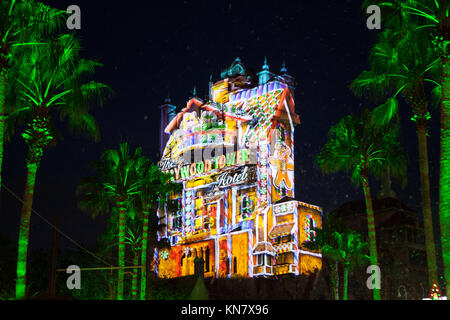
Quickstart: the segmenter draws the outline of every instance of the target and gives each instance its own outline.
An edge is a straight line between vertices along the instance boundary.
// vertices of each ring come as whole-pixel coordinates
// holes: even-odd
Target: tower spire
[[[282,74],[287,73],[287,70],[285,61],[283,60],[282,66],[280,71],[281,73]]]
[[[212,100],[212,89],[213,85],[212,78],[212,74],[210,74],[209,83],[209,99]]]
[[[259,85],[262,85],[266,83],[270,80],[270,77],[269,66],[267,62],[267,57],[265,57],[264,60],[264,65],[262,66],[262,70],[258,73],[259,79]]]

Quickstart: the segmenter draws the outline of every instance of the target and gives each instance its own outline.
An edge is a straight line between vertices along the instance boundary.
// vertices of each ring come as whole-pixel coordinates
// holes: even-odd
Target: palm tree
[[[79,205],[82,210],[89,212],[95,217],[99,214],[106,213],[111,213],[113,208],[118,209],[118,267],[125,267],[125,246],[126,218],[132,207],[133,198],[139,194],[140,182],[136,169],[141,158],[142,149],[138,148],[132,153],[128,143],[121,143],[118,150],[114,149],[109,149],[103,152],[99,161],[92,162],[91,166],[97,172],[97,176],[84,178],[80,183],[77,192],[80,196]],[[118,273],[117,296],[117,300],[123,300],[124,286],[124,269],[119,269]]]
[[[95,120],[89,113],[90,104],[95,97],[101,98],[108,86],[92,81],[85,84],[81,83],[83,77],[94,73],[94,68],[101,64],[79,58],[79,42],[71,35],[63,35],[52,42],[52,46],[31,46],[31,49],[24,52],[19,76],[17,80],[21,86],[20,96],[24,107],[23,113],[27,113],[30,119],[26,129],[22,135],[28,146],[27,169],[27,175],[20,221],[17,271],[16,296],[19,300],[25,296],[26,281],[26,263],[28,244],[31,211],[37,170],[46,148],[51,144],[55,143],[55,131],[52,121],[52,115],[57,115],[62,120],[68,119],[69,128],[73,131],[80,131],[99,140],[99,131]]]
[[[397,20],[401,17],[411,17],[418,26],[416,30],[421,29],[430,31],[430,39],[428,43],[436,52],[440,58],[440,64],[442,77],[441,84],[441,119],[440,141],[441,149],[440,166],[439,209],[440,215],[441,239],[447,292],[450,292],[450,184],[450,2],[447,0],[410,0],[406,1],[396,0],[373,0],[367,1],[365,5],[370,4],[376,4],[383,8],[392,11],[392,14],[386,16],[386,23],[389,25],[393,20]]]
[[[343,287],[343,300],[347,300],[348,283],[348,279],[349,271],[354,267],[363,265],[367,261],[371,259],[364,252],[368,244],[361,240],[361,236],[362,235],[353,230],[351,230],[342,234],[338,233],[335,233],[336,242],[338,243],[338,248],[342,248],[339,252],[340,256],[340,260],[342,261],[344,274]]]
[[[389,167],[393,175],[405,179],[404,173],[406,164],[404,155],[398,142],[399,131],[397,126],[391,125],[380,126],[377,122],[375,115],[377,110],[371,112],[364,110],[361,119],[353,115],[344,117],[339,123],[331,128],[329,132],[329,139],[318,156],[317,161],[323,172],[328,173],[335,173],[341,171],[348,171],[352,173],[352,182],[356,185],[362,184],[365,198],[368,228],[369,247],[371,264],[378,265],[375,225],[371,194],[369,180],[369,173],[374,173],[379,175],[384,167]],[[380,293],[379,289],[374,289],[373,296],[375,300],[380,300]]]
[[[420,32],[414,32],[398,25],[397,29],[403,32],[387,29],[379,36],[378,41],[371,51],[370,60],[371,70],[364,71],[351,83],[351,88],[356,95],[367,95],[375,100],[391,95],[386,101],[384,114],[380,115],[381,121],[388,121],[396,114],[398,105],[397,96],[402,95],[411,107],[413,115],[411,119],[415,122],[418,140],[419,165],[422,203],[426,240],[427,258],[430,284],[437,280],[436,252],[434,238],[431,206],[427,136],[427,123],[431,116],[428,110],[428,103],[425,88],[425,82],[437,84],[436,80],[439,69],[439,61],[433,49],[428,46],[426,33]],[[415,29],[414,25],[410,23],[406,26],[410,29]],[[439,91],[441,86],[437,85],[434,91]]]
[[[339,300],[339,259],[334,259],[339,256],[334,254],[335,249],[333,248],[337,247],[335,235],[334,234],[335,232],[342,233],[346,230],[343,225],[341,219],[338,219],[331,215],[327,215],[323,217],[322,228],[313,228],[314,232],[314,237],[312,241],[303,242],[303,246],[308,249],[315,251],[321,251],[324,258],[322,262],[326,263],[331,271],[330,277],[330,281],[332,288],[333,295],[335,300]]]
[[[362,265],[369,260],[369,256],[365,255],[363,251],[367,248],[367,243],[361,241],[361,234],[344,226],[339,218],[331,215],[324,217],[322,228],[314,228],[315,234],[314,240],[303,243],[305,247],[311,250],[320,251],[324,257],[333,262],[331,282],[332,282],[334,295],[335,300],[339,300],[339,263],[343,266],[344,275],[343,276],[343,292],[342,296],[343,300],[347,300],[348,276],[349,272],[353,267]]]
[[[6,127],[6,121],[7,117],[15,114],[19,110],[18,105],[14,104],[7,108],[6,103],[6,98],[10,89],[11,83],[13,87],[15,77],[12,73],[16,67],[20,65],[20,59],[17,55],[15,49],[37,44],[42,43],[42,38],[47,35],[51,34],[58,28],[62,21],[62,17],[67,13],[58,9],[52,8],[39,2],[29,0],[25,1],[10,0],[0,2],[0,187],[1,185],[1,180],[3,153]]]
[[[136,213],[130,209],[128,222],[126,227],[125,242],[129,247],[131,251],[132,258],[132,262],[133,266],[139,266],[139,253],[141,249],[142,237],[142,221],[139,220]],[[132,281],[131,300],[137,300],[138,294],[138,268],[134,268],[132,274]]]
[[[140,299],[145,301],[147,290],[147,285],[148,265],[147,261],[149,233],[149,221],[151,220],[151,216],[155,216],[158,208],[164,209],[165,206],[170,212],[175,203],[175,202],[171,200],[172,193],[178,191],[180,187],[178,184],[170,183],[170,175],[161,172],[157,166],[153,164],[146,158],[142,158],[140,164],[138,167],[138,171],[141,181],[139,193],[136,199],[135,205],[141,213],[143,222],[142,233],[141,264],[143,267],[141,270],[141,282]],[[164,228],[164,225],[157,223],[154,227]],[[155,234],[155,230],[150,230],[154,232]]]

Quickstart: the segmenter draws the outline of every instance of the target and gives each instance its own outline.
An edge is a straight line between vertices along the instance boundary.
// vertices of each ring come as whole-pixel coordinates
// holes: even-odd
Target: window
[[[204,228],[208,231],[210,231],[210,219],[208,216],[204,218]]]
[[[264,263],[268,266],[272,266],[272,257],[269,255],[265,255],[265,262],[267,263]]]
[[[257,266],[261,266],[265,265],[268,266],[272,266],[272,256],[265,254],[260,254],[258,255],[257,256]]]
[[[253,202],[251,198],[250,198],[248,194],[243,194],[241,197],[240,211],[241,213],[242,219],[246,219],[250,217],[252,213],[253,209]]]
[[[207,247],[205,253],[205,272],[209,272],[209,259],[210,254],[209,247]]]
[[[287,253],[281,254],[277,256],[277,263],[278,265],[287,264],[293,264],[294,262],[294,257],[292,252]]]
[[[413,249],[409,249],[408,251],[409,257],[409,261],[411,265],[419,266],[421,267],[425,267],[427,263],[425,251],[421,250]]]
[[[312,229],[315,228],[316,228],[316,223],[314,219],[313,219],[311,215],[308,215],[305,219],[305,230],[306,242],[313,241],[313,240],[315,236],[316,235],[314,230]]]
[[[409,242],[413,242],[413,230],[410,228],[408,228],[406,229],[407,233],[407,241]]]
[[[257,256],[257,265],[260,266],[264,265],[264,255],[260,254],[258,255]]]
[[[424,234],[422,230],[417,230],[417,242],[418,244],[422,244],[422,246],[425,242]]]
[[[233,273],[237,273],[237,259],[238,258],[234,257],[233,262]]]

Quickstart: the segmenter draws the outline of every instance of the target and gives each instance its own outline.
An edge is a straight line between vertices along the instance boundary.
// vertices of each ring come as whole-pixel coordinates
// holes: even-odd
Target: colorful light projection
[[[306,241],[313,241],[316,234],[316,233],[314,230],[317,226],[316,222],[311,215],[307,215],[305,219],[305,229]]]
[[[284,188],[290,191],[293,187],[294,173],[294,162],[292,158],[292,151],[286,144],[282,143],[276,143],[274,154],[274,156],[270,158],[269,163],[270,161],[274,185],[277,188]]]
[[[293,127],[300,122],[295,110],[292,93],[286,84],[276,80],[255,86],[244,74],[238,60],[234,62],[231,74],[214,85],[210,84],[211,100],[204,102],[195,97],[189,100],[186,106],[166,125],[164,132],[171,134],[160,162],[160,170],[171,173],[174,182],[182,184],[183,190],[174,197],[179,199],[181,209],[169,214],[167,235],[172,245],[167,258],[163,252],[159,254],[161,275],[173,277],[191,274],[193,257],[200,247],[208,245],[210,253],[207,263],[211,266],[211,274],[217,277],[250,276],[257,274],[266,276],[288,273],[299,274],[299,234],[303,237],[304,229],[299,229],[297,217],[298,201],[272,205],[285,196],[294,197],[294,142]],[[270,262],[265,265],[263,274],[254,263],[256,247],[261,247],[261,240],[273,249],[268,258]],[[272,245],[268,243],[276,235],[279,242],[282,235],[289,237],[289,241]],[[280,256],[275,258],[275,245]],[[197,249],[192,252],[186,248]]]
[[[269,183],[268,160],[270,155],[269,150],[269,145],[267,139],[267,135],[263,133],[260,136],[260,140],[259,151],[257,159],[258,161],[257,165],[258,179],[258,207],[263,207],[269,203],[270,197],[269,199],[270,192]]]

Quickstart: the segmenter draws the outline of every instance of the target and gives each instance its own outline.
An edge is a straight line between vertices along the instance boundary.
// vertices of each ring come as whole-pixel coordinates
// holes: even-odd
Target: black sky
[[[83,138],[70,136],[65,130],[56,148],[47,151],[39,168],[33,209],[50,219],[59,212],[61,229],[78,241],[88,246],[93,245],[102,229],[101,219],[95,220],[77,209],[75,189],[81,178],[91,173],[86,168],[89,161],[97,158],[105,148],[116,147],[121,141],[128,140],[134,147],[141,146],[146,154],[157,161],[158,148],[159,106],[168,95],[176,106],[183,107],[195,86],[200,97],[207,95],[209,75],[218,81],[220,71],[229,66],[236,57],[240,57],[244,63],[259,71],[266,56],[272,72],[279,72],[282,62],[286,62],[289,73],[296,77],[297,85],[295,93],[296,109],[303,123],[296,128],[296,196],[298,200],[322,206],[328,212],[344,202],[362,198],[362,191],[353,187],[345,174],[325,176],[314,166],[314,157],[326,140],[329,127],[350,112],[359,113],[363,107],[373,107],[364,100],[355,98],[348,89],[349,82],[368,66],[367,55],[376,33],[367,29],[364,15],[357,0],[335,1],[155,1],[45,1],[63,10],[70,4],[79,4],[82,14],[82,30],[78,32],[82,40],[84,57],[101,61],[105,66],[97,71],[95,78],[110,85],[115,92],[115,96],[93,112],[100,126],[103,141],[95,143]],[[416,134],[407,106],[401,105],[404,145],[409,155],[408,184],[404,191],[394,184],[394,189],[402,200],[414,210],[420,211],[420,200]],[[22,197],[24,189],[26,146],[18,133],[6,147],[2,181]],[[2,189],[0,231],[16,242],[21,205]],[[434,110],[430,131],[431,187],[434,213],[437,213],[439,142],[439,117]],[[49,247],[51,242],[51,229],[37,217],[33,215],[30,235],[32,248]],[[60,239],[61,247],[72,247],[66,240]],[[378,193],[378,183],[373,180],[373,194]]]

